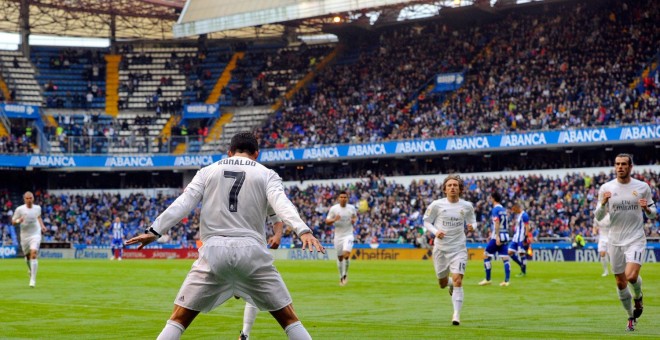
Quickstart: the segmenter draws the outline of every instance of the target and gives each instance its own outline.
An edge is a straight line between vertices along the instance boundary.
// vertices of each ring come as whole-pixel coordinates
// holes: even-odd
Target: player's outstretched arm
[[[150,232],[144,234],[142,234],[132,238],[125,242],[126,245],[140,244],[138,248],[138,250],[142,249],[147,245],[155,241],[159,238],[158,236]]]
[[[303,250],[308,249],[311,253],[316,247],[316,250],[320,252],[325,254],[325,249],[318,240],[313,236],[311,232],[307,232],[299,236],[302,242],[302,248]]]

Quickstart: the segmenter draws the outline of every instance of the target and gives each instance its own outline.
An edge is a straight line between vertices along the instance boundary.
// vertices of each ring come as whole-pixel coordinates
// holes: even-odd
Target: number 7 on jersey
[[[224,171],[224,178],[230,178],[234,179],[232,187],[229,193],[228,207],[230,212],[238,212],[237,202],[238,204],[238,195],[241,189],[245,179],[245,172],[243,171],[238,172],[230,171]]]

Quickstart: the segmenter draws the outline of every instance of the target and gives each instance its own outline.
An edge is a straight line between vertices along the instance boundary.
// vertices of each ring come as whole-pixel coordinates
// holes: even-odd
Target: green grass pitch
[[[452,304],[447,291],[438,288],[431,261],[355,261],[351,263],[348,286],[339,287],[336,261],[276,261],[292,295],[297,313],[314,339],[529,339],[546,338],[565,339],[660,338],[660,265],[651,262],[643,266],[645,310],[634,333],[625,332],[626,316],[618,300],[613,276],[602,278],[599,263],[530,263],[528,277],[512,278],[510,287],[499,287],[503,272],[501,262],[494,262],[492,286],[481,287],[476,284],[484,277],[482,262],[469,262],[464,285],[465,296],[461,326],[451,326]],[[181,260],[126,260],[121,262],[92,260],[40,260],[37,287],[28,288],[27,268],[24,259],[0,260],[0,339],[155,339],[171,312],[174,298],[192,262]],[[236,339],[242,326],[244,301],[232,299],[208,314],[201,314],[184,334],[183,339]],[[286,339],[286,335],[268,313],[260,312],[250,339]],[[512,276],[520,272],[514,263]]]

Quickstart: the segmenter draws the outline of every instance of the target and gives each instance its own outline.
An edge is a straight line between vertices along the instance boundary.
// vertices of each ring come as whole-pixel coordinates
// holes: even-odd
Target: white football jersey
[[[354,205],[348,204],[344,207],[339,204],[334,204],[330,209],[327,216],[328,219],[333,219],[337,216],[341,216],[341,219],[333,223],[335,230],[335,238],[341,238],[351,236],[353,235],[353,227],[352,218],[357,215],[357,211]]]
[[[604,218],[600,221],[594,218],[593,224],[598,228],[598,235],[599,241],[608,241],[608,237],[610,228],[610,215],[606,214]]]
[[[435,247],[447,252],[457,251],[466,248],[466,238],[464,229],[466,224],[470,224],[476,228],[476,219],[472,203],[461,199],[455,203],[449,202],[447,198],[442,198],[434,201],[428,206],[423,218],[428,230],[435,234],[440,230],[444,231],[445,235],[443,239],[435,238]]]
[[[202,206],[200,216],[200,232],[203,242],[213,236],[242,237],[252,237],[265,244],[265,225],[269,203],[277,215],[298,234],[311,231],[300,217],[296,208],[285,194],[280,176],[276,173],[257,162],[245,157],[234,156],[222,160],[200,169],[185,190],[154,222],[152,226],[156,232],[163,234],[189,213],[202,200]]]
[[[12,217],[13,219],[17,219],[23,216],[24,220],[20,225],[20,234],[22,239],[35,236],[41,236],[41,227],[37,219],[41,216],[41,207],[33,203],[32,208],[29,208],[24,204],[17,208]]]
[[[647,183],[631,178],[630,182],[626,184],[619,183],[616,179],[603,184],[599,190],[599,206],[602,201],[604,192],[611,192],[612,194],[605,207],[610,216],[610,225],[609,240],[610,244],[617,246],[625,246],[637,240],[645,238],[643,223],[643,212],[639,205],[638,200],[642,198],[646,199],[649,206],[654,204],[650,187]]]

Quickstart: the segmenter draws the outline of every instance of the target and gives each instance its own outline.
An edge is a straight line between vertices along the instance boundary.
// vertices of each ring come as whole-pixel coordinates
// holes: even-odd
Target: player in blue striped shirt
[[[123,253],[124,233],[124,228],[119,216],[116,216],[112,225],[112,240],[111,245],[112,257],[109,259],[114,260],[116,251],[117,249],[118,253],[117,259],[121,262]]]
[[[515,203],[512,207],[513,214],[512,218],[515,228],[514,234],[512,240],[509,244],[508,249],[508,253],[512,260],[520,266],[521,272],[517,277],[524,277],[526,274],[527,256],[527,252],[529,245],[526,241],[527,233],[529,230],[529,217],[526,211],[522,210],[520,203]]]
[[[505,277],[505,281],[501,282],[499,286],[509,286],[510,272],[510,264],[507,245],[509,241],[508,226],[508,219],[506,209],[501,205],[502,198],[500,193],[493,191],[490,196],[493,206],[491,213],[492,231],[490,240],[485,250],[484,266],[487,277],[478,284],[482,286],[491,284],[491,270],[492,266],[491,261],[495,254],[498,254],[504,263]]]

